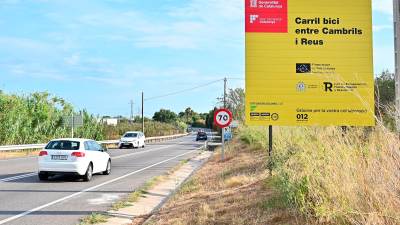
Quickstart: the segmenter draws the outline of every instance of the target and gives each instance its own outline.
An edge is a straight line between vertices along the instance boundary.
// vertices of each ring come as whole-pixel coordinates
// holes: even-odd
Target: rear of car
[[[203,140],[207,140],[207,133],[203,131],[199,131],[197,134],[196,139],[196,141]]]
[[[76,139],[51,140],[39,154],[39,178],[42,180],[47,180],[49,176],[60,174],[67,174],[83,176],[85,180],[89,181],[94,173],[105,172],[105,174],[109,174],[111,167],[111,161],[109,156],[102,147],[92,140]]]

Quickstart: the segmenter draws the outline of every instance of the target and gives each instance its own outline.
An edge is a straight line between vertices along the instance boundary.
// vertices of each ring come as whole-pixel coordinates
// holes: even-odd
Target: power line
[[[197,89],[208,86],[215,83],[223,81],[225,79],[219,79],[211,82],[196,86],[189,88],[174,92],[169,93],[162,95],[151,97],[145,99],[143,100],[148,101],[156,99],[162,98],[179,94],[195,90],[196,89]]]
[[[228,80],[245,80],[245,78],[243,77],[227,77]]]

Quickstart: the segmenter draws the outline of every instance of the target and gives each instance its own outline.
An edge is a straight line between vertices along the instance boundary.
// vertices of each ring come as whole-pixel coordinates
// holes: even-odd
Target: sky
[[[153,0],[149,1],[133,0],[0,0],[0,89],[8,93],[24,95],[37,91],[45,91],[65,99],[73,104],[76,109],[85,109],[97,115],[130,116],[130,101],[134,100],[134,113],[138,114],[140,110],[141,92],[145,92],[145,99],[192,88],[207,83],[213,83],[208,86],[183,92],[177,95],[145,101],[145,113],[148,117],[161,108],[171,109],[176,112],[182,111],[189,106],[198,112],[208,112],[217,102],[216,98],[223,95],[223,77],[229,77],[228,88],[244,87],[244,0]],[[394,71],[394,65],[392,4],[391,0],[373,0],[374,52],[374,68],[376,74],[384,70]]]

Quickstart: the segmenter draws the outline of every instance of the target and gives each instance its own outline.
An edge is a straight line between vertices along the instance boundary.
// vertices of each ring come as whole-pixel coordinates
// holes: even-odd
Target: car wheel
[[[83,180],[86,181],[90,181],[92,179],[93,173],[93,167],[91,163],[90,163],[86,172],[84,176],[83,174]]]
[[[48,180],[48,176],[49,177],[47,173],[43,172],[39,172],[38,174],[39,180],[44,181]]]
[[[109,160],[107,164],[106,170],[103,172],[103,175],[109,175],[111,172],[111,160]]]

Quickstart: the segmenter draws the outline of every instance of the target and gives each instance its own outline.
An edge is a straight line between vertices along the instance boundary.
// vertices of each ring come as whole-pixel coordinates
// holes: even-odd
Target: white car
[[[130,147],[137,148],[141,147],[144,148],[145,146],[145,135],[141,132],[133,131],[129,131],[131,132],[126,132],[121,138],[118,145],[118,148]]]
[[[39,154],[39,158],[38,162],[39,166],[39,170],[38,175],[40,180],[47,180],[49,176],[60,174],[68,174],[79,175],[86,181],[90,181],[93,175],[93,174],[100,173],[107,175],[111,173],[111,159],[109,155],[103,147],[93,140],[85,139],[57,139],[49,142],[43,150]]]

